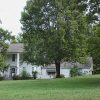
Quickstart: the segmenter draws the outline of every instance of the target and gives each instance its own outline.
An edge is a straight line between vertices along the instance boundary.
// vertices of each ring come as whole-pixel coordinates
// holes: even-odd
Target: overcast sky
[[[2,22],[2,24],[0,24],[0,27],[4,27],[2,28],[9,30],[7,31],[12,31],[12,34],[15,35],[16,35],[21,32],[21,28],[20,30],[21,25],[19,19],[20,21],[21,15],[21,11],[23,11],[23,9],[26,4],[26,0],[0,0],[0,18]]]

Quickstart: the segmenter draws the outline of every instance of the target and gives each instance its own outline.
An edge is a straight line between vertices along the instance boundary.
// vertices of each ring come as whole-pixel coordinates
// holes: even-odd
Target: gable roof
[[[9,52],[7,53],[22,53],[24,50],[24,44],[22,43],[13,43],[15,44],[10,44],[7,51]]]
[[[10,44],[8,48],[8,53],[22,53],[24,50],[24,44],[22,43],[17,43],[13,44]],[[87,63],[85,64],[76,63],[79,69],[80,68],[89,68],[93,67],[92,57],[88,57],[87,59]],[[73,65],[69,62],[63,62],[62,64],[61,62],[61,67],[64,68],[72,68]],[[50,64],[52,65],[49,65],[50,68],[55,68],[55,64]],[[49,67],[45,67],[43,68],[47,68]]]

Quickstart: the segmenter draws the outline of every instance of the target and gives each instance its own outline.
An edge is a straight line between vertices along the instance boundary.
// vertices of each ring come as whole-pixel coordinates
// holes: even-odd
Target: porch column
[[[20,70],[19,66],[19,62],[20,56],[19,58],[19,53],[17,53],[17,75],[19,75],[19,68]]]
[[[93,71],[93,58],[92,57],[88,58],[90,59],[91,70]]]

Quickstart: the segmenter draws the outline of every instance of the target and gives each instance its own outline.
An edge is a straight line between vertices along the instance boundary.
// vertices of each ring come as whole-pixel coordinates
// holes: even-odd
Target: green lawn
[[[96,75],[96,76],[73,78],[61,79],[45,80],[37,80],[13,81],[1,81],[0,84],[0,100],[100,100],[100,75]]]

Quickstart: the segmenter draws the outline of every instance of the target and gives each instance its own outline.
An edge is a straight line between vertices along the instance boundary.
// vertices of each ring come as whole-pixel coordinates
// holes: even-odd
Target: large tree
[[[25,48],[24,60],[32,64],[43,65],[55,63],[57,77],[60,77],[60,63],[63,61],[69,61],[74,62],[78,61],[80,57],[85,57],[87,54],[87,42],[86,44],[88,33],[88,26],[86,22],[86,19],[83,13],[83,10],[78,9],[78,8],[80,5],[78,1],[76,0],[29,0],[27,3],[27,4],[22,13],[21,24],[22,22],[23,28],[22,26],[23,32],[23,36]]]

